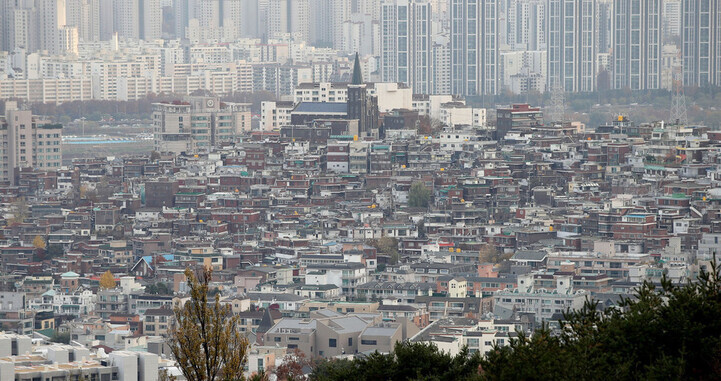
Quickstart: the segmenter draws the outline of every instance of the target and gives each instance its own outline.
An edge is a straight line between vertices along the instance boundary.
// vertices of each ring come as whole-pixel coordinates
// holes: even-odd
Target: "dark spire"
[[[352,83],[354,85],[359,85],[363,84],[362,72],[360,64],[359,55],[356,51],[355,58],[354,66],[353,70]]]
[[[266,308],[260,322],[256,332],[260,334],[263,334],[267,332],[273,327],[274,323],[274,321],[272,317],[270,312],[270,308]]]
[[[263,345],[264,343],[264,334],[268,332],[274,325],[274,320],[271,315],[270,308],[266,307],[258,327],[255,332],[256,336],[256,343]]]

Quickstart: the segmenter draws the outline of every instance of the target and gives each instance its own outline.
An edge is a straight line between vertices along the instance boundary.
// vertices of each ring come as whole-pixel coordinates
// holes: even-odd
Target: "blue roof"
[[[347,104],[338,102],[302,102],[295,108],[294,112],[308,113],[321,114],[347,114]]]
[[[164,255],[159,255],[165,259],[165,260],[170,261],[174,260],[174,254],[162,254]],[[147,262],[150,264],[151,263],[152,263],[153,256],[143,256],[142,258]]]
[[[148,265],[152,270],[153,257],[154,256],[143,256],[141,257]],[[168,261],[173,261],[174,259],[174,254],[164,254],[160,256],[162,257]]]

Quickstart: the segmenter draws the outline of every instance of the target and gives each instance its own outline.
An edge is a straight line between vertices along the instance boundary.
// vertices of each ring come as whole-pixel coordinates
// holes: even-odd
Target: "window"
[[[352,346],[353,345],[353,341],[352,337],[349,337],[348,340],[348,346]]]
[[[362,345],[377,345],[377,341],[376,340],[372,340],[362,339],[361,342]]]
[[[274,342],[280,342],[281,340],[281,338],[279,337],[274,337]]]
[[[337,347],[337,343],[336,339],[329,339],[329,347],[333,348]]]

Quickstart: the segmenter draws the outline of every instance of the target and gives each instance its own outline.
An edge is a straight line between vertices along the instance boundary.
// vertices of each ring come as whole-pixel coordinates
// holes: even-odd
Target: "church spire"
[[[355,85],[359,85],[363,84],[362,72],[360,64],[359,54],[356,51],[352,79],[352,84]]]

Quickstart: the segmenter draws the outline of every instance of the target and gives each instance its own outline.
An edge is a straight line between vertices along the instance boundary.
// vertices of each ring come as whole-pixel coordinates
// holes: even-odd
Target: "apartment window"
[[[279,337],[274,337],[274,342],[280,342],[281,340],[281,338]]]
[[[336,339],[329,339],[329,347],[333,348],[337,347],[337,343]]]
[[[348,340],[348,346],[352,346],[353,345],[353,341],[352,337],[349,337]]]
[[[377,341],[376,340],[372,340],[362,339],[361,342],[362,345],[373,345],[373,346],[377,345]]]

